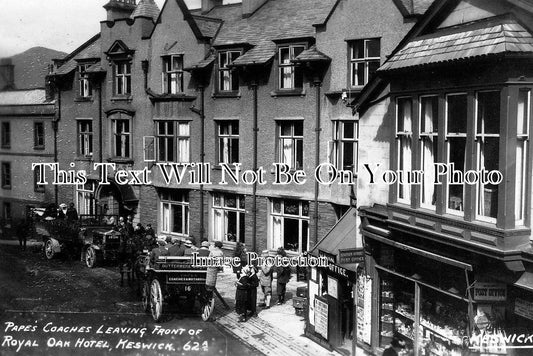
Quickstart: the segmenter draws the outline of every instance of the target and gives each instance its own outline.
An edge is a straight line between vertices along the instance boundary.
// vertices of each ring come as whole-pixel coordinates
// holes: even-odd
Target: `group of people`
[[[249,316],[253,317],[257,316],[257,288],[261,285],[262,297],[259,306],[266,309],[270,308],[272,293],[272,286],[274,271],[277,275],[277,293],[278,299],[277,304],[281,306],[285,301],[286,284],[289,282],[291,275],[291,269],[287,266],[274,266],[271,260],[265,258],[261,266],[248,263],[248,259],[246,246],[238,241],[233,255],[240,261],[240,265],[233,266],[237,279],[235,283],[236,289],[235,306],[236,312],[239,316],[239,322],[245,322]],[[280,247],[276,253],[282,257],[286,257],[286,251]],[[268,257],[268,251],[263,251],[262,257]]]

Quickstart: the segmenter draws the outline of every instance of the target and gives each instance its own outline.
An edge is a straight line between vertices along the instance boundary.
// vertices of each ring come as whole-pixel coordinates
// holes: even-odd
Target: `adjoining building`
[[[533,43],[533,7],[529,1],[447,1],[437,0],[378,71],[379,77],[364,90],[355,106],[362,120],[369,119],[386,128],[390,161],[384,168],[396,173],[396,182],[390,181],[388,202],[359,208],[362,219],[366,262],[372,289],[370,345],[375,352],[385,349],[394,337],[403,339],[415,355],[445,355],[484,354],[528,355],[533,345],[527,338],[519,338],[521,334],[529,335],[533,326],[531,311],[533,286],[531,276],[531,152],[530,138]],[[375,115],[381,93],[390,87],[390,102],[383,115]]]

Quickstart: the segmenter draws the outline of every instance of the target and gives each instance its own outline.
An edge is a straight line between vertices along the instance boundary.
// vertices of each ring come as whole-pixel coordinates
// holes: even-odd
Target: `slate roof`
[[[100,35],[93,36],[94,37],[79,48],[76,53],[72,53],[65,57],[66,60],[67,61],[54,71],[53,75],[64,75],[68,74],[76,69],[78,64],[78,60],[91,59],[100,58]]]
[[[201,69],[205,68],[212,63],[216,59],[216,55],[214,53],[210,53],[208,57],[188,67],[184,68],[184,70],[189,71],[195,69]]]
[[[293,60],[293,62],[327,62],[331,61],[331,58],[318,50],[315,44],[308,49],[304,51]]]
[[[222,25],[222,20],[195,15],[192,16],[195,21],[200,31],[204,37],[213,38],[217,33],[219,29]]]
[[[276,53],[276,44],[273,42],[268,40],[264,40],[259,42],[256,46],[248,51],[244,54],[239,57],[234,61],[233,60],[232,66],[258,65],[267,63]]]
[[[19,105],[37,105],[46,104],[46,94],[44,89],[33,89],[29,90],[0,91],[0,105],[12,105],[10,106]]]
[[[522,54],[533,54],[533,37],[530,32],[511,18],[500,18],[495,20],[483,21],[469,25],[437,32],[425,37],[416,38],[401,49],[381,67],[378,71],[386,71],[398,69],[473,58],[511,53]]]
[[[402,12],[405,11],[405,15],[423,15],[430,6],[434,0],[396,0],[398,7],[403,7]]]
[[[160,12],[159,8],[156,3],[152,0],[140,0],[135,9],[129,18],[133,19],[137,17],[146,17],[151,18],[155,21],[158,17]]]

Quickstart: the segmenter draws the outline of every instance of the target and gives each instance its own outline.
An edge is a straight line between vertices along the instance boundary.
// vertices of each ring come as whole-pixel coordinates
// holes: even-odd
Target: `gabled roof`
[[[135,9],[129,18],[133,19],[137,17],[145,17],[150,18],[154,21],[156,21],[159,15],[159,8],[156,3],[152,0],[140,0]]]
[[[64,63],[56,69],[53,74],[56,75],[66,75],[75,70],[78,64],[78,61],[83,60],[100,58],[100,34],[98,34],[92,38],[74,51],[68,55],[63,59]]]
[[[424,14],[430,6],[434,0],[393,0],[394,3],[398,8],[404,17],[420,16]]]
[[[429,35],[417,38],[408,43],[385,63],[378,71],[386,71],[445,62],[456,61],[480,57],[514,53],[526,53],[533,54],[533,35],[513,19],[506,17],[499,17],[477,22],[469,25],[435,32]]]

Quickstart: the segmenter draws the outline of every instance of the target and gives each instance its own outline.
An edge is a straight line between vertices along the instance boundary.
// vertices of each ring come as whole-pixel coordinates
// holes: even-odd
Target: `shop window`
[[[113,63],[114,71],[114,94],[117,96],[127,96],[131,95],[132,91],[131,83],[131,61],[126,60],[124,61],[116,61]]]
[[[233,71],[230,67],[234,60],[235,60],[241,55],[242,51],[220,51],[218,54],[218,62],[219,66],[218,71],[219,72],[218,79],[218,88],[220,92],[230,92],[239,90],[239,79],[237,73]]]
[[[129,119],[120,119],[112,119],[113,137],[112,149],[113,151],[112,153],[114,157],[121,158],[131,158],[131,130],[130,126],[131,122]]]
[[[303,121],[278,121],[277,124],[278,146],[278,158],[277,162],[287,164],[292,169],[301,169],[303,162]]]
[[[333,143],[331,162],[338,170],[343,170],[355,172],[357,169],[358,145],[359,131],[359,125],[358,121],[333,121],[333,138],[332,145]]]
[[[245,242],[245,232],[246,228],[245,221],[245,198],[243,195],[223,194],[213,193],[212,197],[213,224],[213,234],[214,240],[229,242]]]
[[[2,162],[1,165],[1,181],[2,189],[11,189],[11,163],[9,162]]]
[[[10,148],[11,144],[11,135],[10,122],[2,122],[1,125],[1,138],[0,147],[3,148]]]
[[[92,157],[93,153],[93,137],[92,120],[78,120],[77,125],[78,123],[78,145],[79,155],[85,157]]]
[[[398,169],[400,172],[404,172],[404,176],[412,171],[412,98],[399,98],[397,101],[397,123],[396,138],[398,154]],[[409,204],[411,195],[411,185],[406,182],[400,183],[399,181],[398,186],[398,201]]]
[[[226,163],[230,164],[239,162],[239,121],[221,121],[217,123],[218,147],[218,163]]]
[[[453,164],[453,169],[464,172],[466,171],[466,153],[467,131],[467,94],[452,94],[447,96],[446,101],[446,130],[447,152],[448,154],[446,163]],[[462,215],[464,211],[464,192],[465,194],[464,184],[446,184],[447,208],[447,213]]]
[[[530,116],[531,104],[531,91],[523,89],[519,91],[517,117],[517,136],[516,159],[516,176],[515,199],[515,218],[517,225],[525,225],[527,202],[528,161]]]
[[[171,55],[163,57],[162,87],[162,92],[166,94],[175,94],[184,92],[183,77],[183,55]]]
[[[273,250],[283,246],[284,250],[302,253],[309,249],[308,241],[309,225],[309,203],[296,200],[291,200],[273,199],[271,202],[271,238],[270,245]]]
[[[419,134],[420,140],[420,160],[419,165],[424,172],[423,178],[420,191],[421,197],[421,206],[426,208],[435,209],[436,203],[436,193],[438,185],[434,184],[434,164],[438,162],[438,96],[427,96],[420,98],[420,122],[419,126],[420,130]]]
[[[305,50],[305,46],[301,45],[290,45],[288,46],[282,46],[278,48],[279,54],[279,62],[278,66],[279,74],[279,88],[283,90],[292,89],[301,89],[303,86],[303,74],[301,69],[292,62],[297,56]]]
[[[365,86],[371,79],[380,65],[380,39],[363,39],[361,40],[351,41],[349,44],[350,61],[349,59],[350,71],[350,86],[352,87]]]
[[[185,236],[189,236],[189,196],[187,192],[179,191],[165,191],[160,194],[161,232],[165,233],[176,234]]]
[[[498,170],[499,166],[499,151],[500,113],[500,91],[478,92],[477,95],[476,135],[477,151],[477,169],[489,171]],[[477,217],[481,219],[485,219],[496,223],[498,208],[498,185],[488,184],[484,184],[479,182],[477,192]]]
[[[157,144],[157,155],[158,161],[165,162],[174,162],[185,163],[190,161],[190,127],[189,122],[181,121],[156,121],[157,134],[156,138]]]
[[[76,207],[77,211],[80,216],[86,215],[93,216],[96,214],[96,202],[94,194],[95,193],[96,183],[92,181],[90,181],[85,184],[76,186]]]
[[[42,122],[34,122],[34,148],[37,149],[44,149],[45,145],[45,130],[44,123]]]
[[[82,65],[78,65],[78,69],[77,73],[78,77],[78,91],[79,97],[84,98],[88,98],[92,97],[93,91],[91,83],[88,76],[87,69],[92,65],[88,64],[80,64]]]

